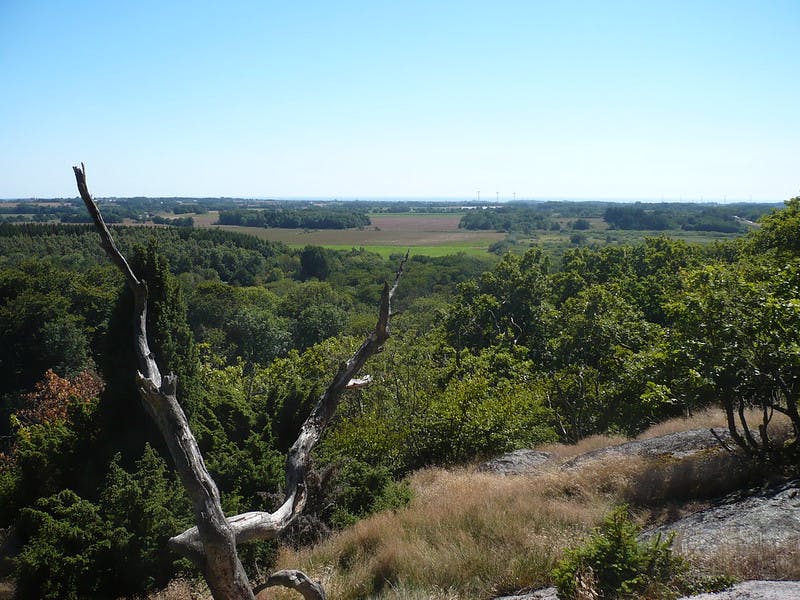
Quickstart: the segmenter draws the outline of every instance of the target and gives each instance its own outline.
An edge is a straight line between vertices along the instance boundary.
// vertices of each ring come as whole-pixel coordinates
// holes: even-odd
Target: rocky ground
[[[692,596],[691,600],[800,600],[800,581],[747,581],[735,585],[730,589],[723,592],[703,594]],[[547,588],[542,590],[538,590],[524,595],[503,597],[495,600],[557,600],[555,588]],[[689,598],[682,598],[678,600],[690,600]]]
[[[701,556],[710,549],[724,547],[735,551],[737,545],[757,546],[763,550],[764,560],[776,560],[800,553],[800,481],[794,480],[764,488],[738,492],[714,501],[710,507],[645,533],[644,537],[675,532],[675,545],[681,552]],[[547,468],[577,469],[596,460],[618,455],[680,459],[702,452],[725,451],[722,446],[730,440],[727,432],[703,429],[676,433],[654,438],[629,442],[586,453],[564,462],[551,454],[530,450],[519,450],[480,465],[479,470],[508,475],[528,475]],[[745,581],[724,592],[693,596],[692,600],[800,600],[800,581]],[[502,600],[556,600],[555,588],[548,588],[517,596],[506,597]]]

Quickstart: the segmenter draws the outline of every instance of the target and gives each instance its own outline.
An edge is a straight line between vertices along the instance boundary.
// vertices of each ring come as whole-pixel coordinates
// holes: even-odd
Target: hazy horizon
[[[484,199],[457,197],[409,196],[375,196],[353,197],[315,196],[288,196],[284,197],[252,196],[190,196],[182,195],[166,196],[162,195],[144,196],[98,196],[95,200],[123,200],[137,198],[203,200],[207,199],[224,200],[274,201],[283,202],[388,202],[453,203],[462,203],[486,205],[505,204],[516,202],[566,202],[633,203],[651,204],[666,203],[715,204],[736,204],[743,203],[766,204],[782,204],[785,200],[776,200],[752,198],[618,198],[589,197],[581,198],[557,197],[527,198],[482,198]],[[79,195],[56,197],[0,198],[0,202],[48,201],[71,200],[79,199]]]

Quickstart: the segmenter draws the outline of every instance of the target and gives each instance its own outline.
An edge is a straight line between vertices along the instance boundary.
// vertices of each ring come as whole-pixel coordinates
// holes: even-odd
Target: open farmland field
[[[353,247],[362,247],[386,257],[410,249],[412,253],[439,256],[461,252],[469,254],[485,254],[492,243],[507,239],[506,233],[491,231],[471,231],[457,228],[463,213],[370,213],[371,225],[362,229],[334,230],[313,230],[225,226],[213,225],[217,220],[217,211],[192,216],[196,227],[214,227],[249,234],[265,239],[283,242],[293,247],[303,247],[310,244],[335,249],[349,249]],[[650,231],[609,229],[603,218],[588,218],[590,229],[576,232],[570,228],[572,219],[558,219],[562,231],[538,231],[530,235],[512,233],[508,237],[516,241],[509,249],[518,253],[530,246],[539,246],[558,262],[566,249],[579,245],[597,246],[636,243],[647,237],[665,236],[691,243],[706,243],[738,237],[742,234],[687,231],[682,230]]]
[[[503,233],[480,231],[469,231],[457,228],[462,214],[420,213],[370,214],[372,225],[361,229],[333,230],[313,230],[224,226],[214,225],[217,219],[217,213],[212,211],[206,214],[192,216],[197,227],[212,227],[249,234],[264,239],[283,242],[294,247],[303,247],[308,244],[343,249],[362,247],[386,256],[409,248],[414,253],[436,256],[464,252],[470,254],[485,254],[492,243],[505,238]]]

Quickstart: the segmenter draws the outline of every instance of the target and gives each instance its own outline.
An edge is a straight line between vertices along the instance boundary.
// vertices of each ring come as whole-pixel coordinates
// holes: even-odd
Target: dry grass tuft
[[[716,408],[694,412],[691,416],[677,417],[652,426],[638,436],[637,439],[642,440],[680,432],[701,429],[722,429],[727,430],[727,421],[725,413],[722,409]]]
[[[426,469],[413,475],[410,480],[416,498],[403,510],[375,515],[336,535],[316,548],[299,552],[281,551],[276,568],[301,567],[326,582],[329,597],[346,599],[371,597],[392,598],[426,597],[457,598],[486,597],[549,584],[549,574],[565,548],[594,527],[611,507],[617,494],[627,483],[627,475],[618,473],[601,481],[580,471],[566,475],[555,470],[533,477],[505,477],[463,469],[456,470]]]
[[[709,572],[725,573],[742,580],[800,580],[800,546],[796,541],[784,546],[777,546],[759,543],[730,545],[716,548],[708,555],[692,557],[694,562]]]
[[[585,453],[611,446],[621,444],[630,440],[622,435],[594,435],[589,437],[585,438],[574,444],[554,443],[542,446],[536,449],[554,454],[556,458],[563,460],[568,460]]]
[[[207,586],[203,584],[182,578],[172,580],[164,589],[148,595],[146,600],[211,600],[212,598]]]
[[[6,580],[0,581],[0,600],[11,600],[15,595],[15,586],[13,580]]]
[[[641,440],[696,429],[714,429],[727,431],[728,427],[725,411],[720,408],[714,408],[697,412],[689,417],[677,417],[655,425],[646,430],[635,439]],[[785,438],[790,432],[791,423],[787,417],[775,412],[768,428],[771,437],[777,440]],[[750,427],[756,432],[758,424],[762,422],[762,414],[760,410],[752,408],[745,411],[745,417]]]

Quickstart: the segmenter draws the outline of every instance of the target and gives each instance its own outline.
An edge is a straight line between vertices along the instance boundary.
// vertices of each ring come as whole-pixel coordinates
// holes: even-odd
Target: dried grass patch
[[[173,580],[163,589],[148,595],[146,600],[211,600],[212,598],[207,586],[205,584],[182,578],[178,578]]]
[[[531,477],[505,477],[463,469],[453,471],[426,469],[413,475],[410,480],[415,496],[410,505],[403,510],[375,515],[336,535],[316,548],[299,552],[282,550],[276,568],[302,568],[326,582],[329,598],[389,598],[424,597],[461,598],[487,597],[550,583],[550,572],[560,558],[563,550],[594,527],[615,501],[609,487],[620,486],[625,478],[615,477],[598,486],[594,478],[578,473],[565,475],[554,471]]]
[[[800,580],[800,539],[781,546],[757,543],[747,544],[732,544],[710,548],[702,555],[692,555],[692,561],[701,566],[709,572],[724,573],[742,580]]]
[[[641,440],[687,431],[699,429],[722,429],[727,430],[727,421],[725,413],[721,408],[711,408],[702,411],[698,411],[689,416],[676,417],[654,425],[639,435],[636,439]]]
[[[330,600],[365,598],[416,600],[455,600],[492,597],[551,584],[551,572],[566,548],[581,543],[614,505],[625,502],[634,507],[636,521],[643,526],[660,525],[705,507],[710,499],[747,486],[762,477],[757,466],[725,451],[707,450],[682,459],[608,455],[570,471],[560,469],[558,463],[582,453],[626,441],[620,437],[596,436],[573,446],[552,445],[538,449],[553,452],[558,458],[535,475],[509,477],[475,470],[474,466],[449,470],[429,467],[408,477],[415,496],[406,508],[374,515],[335,535],[315,547],[297,551],[281,549],[274,569],[297,568],[322,581]],[[708,555],[694,559],[704,572],[729,574],[741,578],[800,578],[800,550],[796,547],[776,549],[753,546],[710,549]],[[722,411],[707,411],[686,419],[673,419],[642,434],[639,439],[705,427],[726,427]],[[272,588],[264,598],[296,598],[293,592]],[[197,597],[177,595],[158,597],[163,600]]]
[[[399,511],[375,515],[338,534],[317,547],[299,552],[281,551],[276,568],[302,568],[325,582],[330,599],[389,598],[484,598],[550,584],[550,572],[566,548],[580,542],[615,504],[630,503],[635,509],[638,523],[649,526],[671,521],[707,506],[708,500],[757,482],[762,474],[753,464],[727,451],[707,450],[682,459],[608,455],[569,472],[558,468],[559,461],[626,440],[617,437],[595,436],[573,446],[551,445],[538,449],[553,452],[558,459],[536,475],[507,477],[466,468],[452,470],[426,469],[413,474],[409,480],[416,495],[409,506]],[[800,570],[796,549],[763,561],[764,551],[738,548],[728,553],[714,553],[715,562],[703,565],[711,572],[725,572],[739,577],[770,573],[769,564],[777,564],[788,573]],[[710,411],[662,424],[640,436],[640,440],[685,430],[725,426],[725,417],[721,411]]]
[[[575,457],[589,452],[624,443],[630,440],[622,435],[594,435],[589,437],[585,438],[574,444],[554,443],[544,445],[536,449],[551,453],[557,458],[565,461]]]

